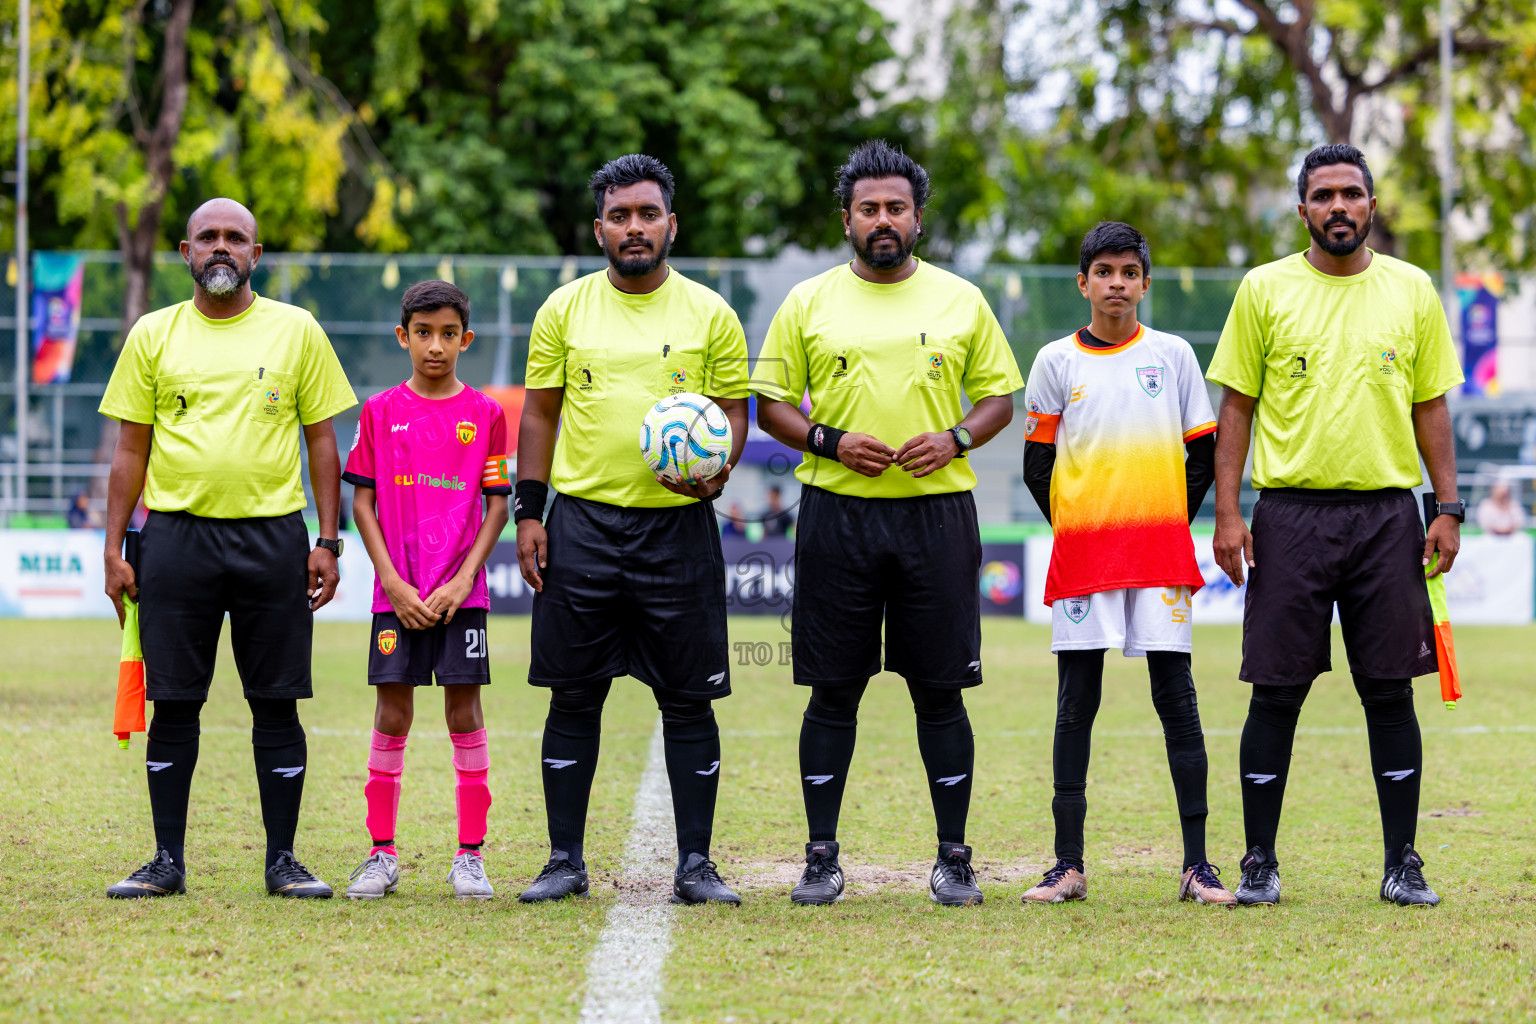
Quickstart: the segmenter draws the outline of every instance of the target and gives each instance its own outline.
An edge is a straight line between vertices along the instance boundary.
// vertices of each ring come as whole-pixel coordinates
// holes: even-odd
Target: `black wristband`
[[[528,518],[542,522],[547,501],[549,487],[546,482],[532,479],[520,479],[515,483],[513,515],[514,524]]]
[[[837,453],[839,443],[846,431],[823,424],[813,424],[807,436],[806,447],[809,452],[820,457],[840,462]]]

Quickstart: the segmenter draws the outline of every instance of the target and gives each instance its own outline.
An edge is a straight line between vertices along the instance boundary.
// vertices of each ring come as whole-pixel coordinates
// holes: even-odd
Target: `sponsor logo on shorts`
[[[1066,598],[1063,611],[1073,623],[1081,623],[1089,614],[1091,607],[1091,596]]]
[[[397,646],[398,636],[397,631],[390,629],[380,631],[377,637],[377,645],[381,654],[387,656],[393,653]]]
[[[726,673],[724,671],[708,676],[708,681],[713,685],[718,686],[723,684]]]
[[[460,421],[456,426],[456,435],[460,443],[464,445],[468,445],[474,441],[477,433],[477,428],[475,423],[470,421]]]
[[[1150,397],[1156,398],[1163,389],[1165,378],[1165,369],[1161,366],[1136,367],[1138,381],[1143,391]]]
[[[1419,653],[1419,658],[1426,658],[1431,656],[1431,652],[1426,642],[1421,642],[1421,649]]]

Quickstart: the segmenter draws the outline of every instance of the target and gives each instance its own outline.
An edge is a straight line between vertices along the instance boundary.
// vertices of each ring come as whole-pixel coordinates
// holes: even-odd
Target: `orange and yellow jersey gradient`
[[[1050,487],[1054,544],[1044,595],[1045,602],[1116,589],[1203,585],[1188,524],[1184,443],[1216,430],[1215,417],[1194,352],[1186,340],[1140,326],[1128,341],[1110,348],[1084,346],[1076,334],[1044,346],[1033,364],[1026,390],[1026,437],[1032,441],[1056,444],[1056,459]]]

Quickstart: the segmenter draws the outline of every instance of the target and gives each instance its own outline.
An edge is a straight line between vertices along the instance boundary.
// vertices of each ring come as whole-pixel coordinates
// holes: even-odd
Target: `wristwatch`
[[[1460,524],[1465,522],[1466,503],[1464,499],[1458,499],[1453,502],[1433,502],[1433,509],[1436,516],[1443,515],[1453,516]]]
[[[958,425],[949,429],[956,442],[958,449],[957,457],[965,457],[967,452],[973,445],[973,439],[971,433],[967,428]]]
[[[339,538],[335,539],[317,538],[315,547],[328,549],[339,559],[342,554],[344,546],[344,540]]]

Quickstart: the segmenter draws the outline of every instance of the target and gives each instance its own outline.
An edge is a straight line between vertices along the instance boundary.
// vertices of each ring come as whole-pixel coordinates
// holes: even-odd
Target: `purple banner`
[[[33,255],[33,276],[34,286],[32,300],[33,335],[32,352],[32,384],[68,383],[71,376],[80,320],[84,262],[78,254],[39,252]]]

